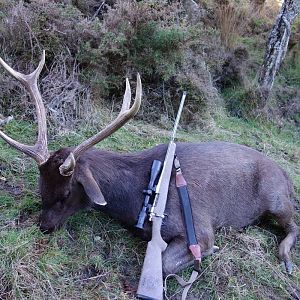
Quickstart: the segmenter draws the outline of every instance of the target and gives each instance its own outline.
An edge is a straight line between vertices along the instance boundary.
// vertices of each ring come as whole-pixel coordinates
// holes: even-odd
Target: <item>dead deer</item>
[[[0,58],[0,62],[5,69],[25,86],[34,101],[36,107],[38,127],[38,135],[36,144],[32,146],[19,143],[0,131],[0,136],[13,147],[31,157],[37,162],[40,175],[39,188],[42,200],[42,210],[40,218],[40,228],[43,232],[48,233],[60,227],[68,217],[80,210],[93,207],[107,213],[130,228],[134,228],[143,200],[143,190],[148,184],[150,168],[154,159],[164,161],[167,145],[159,145],[154,148],[135,153],[123,154],[96,149],[91,147],[110,135],[132,118],[138,111],[141,103],[142,89],[140,78],[138,75],[135,101],[130,109],[131,92],[128,80],[126,80],[126,89],[121,112],[115,120],[101,131],[74,148],[63,148],[50,154],[47,147],[46,113],[37,84],[38,77],[46,60],[44,52],[36,71],[28,75],[21,74],[10,67]],[[252,223],[266,214],[271,214],[288,234],[279,246],[279,258],[284,261],[287,271],[291,273],[292,267],[290,251],[295,242],[298,234],[298,228],[293,219],[294,209],[291,200],[293,192],[292,184],[287,175],[278,165],[259,152],[245,146],[224,142],[207,142],[205,143],[177,143],[177,154],[181,161],[182,169],[189,186],[189,191],[194,217],[196,234],[203,253],[211,254],[214,244],[214,231],[218,228],[225,226],[240,228]],[[173,173],[171,180],[166,211],[167,217],[162,228],[162,236],[169,245],[163,254],[163,264],[164,274],[173,273],[193,263],[193,259],[186,245],[185,229],[181,215],[180,203],[175,186]],[[151,227],[148,221],[141,236],[145,239],[150,239]]]

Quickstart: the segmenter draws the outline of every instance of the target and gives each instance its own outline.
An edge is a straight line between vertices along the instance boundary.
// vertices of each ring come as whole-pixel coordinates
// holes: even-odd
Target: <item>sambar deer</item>
[[[128,80],[126,78],[126,89],[121,111],[117,118],[104,129],[75,148],[63,148],[50,154],[47,147],[46,118],[45,109],[38,89],[37,80],[45,61],[45,52],[36,70],[27,76],[10,68],[1,58],[0,62],[5,69],[25,86],[35,103],[38,123],[38,135],[36,144],[32,146],[19,143],[0,131],[0,136],[13,147],[31,157],[37,162],[40,174],[39,187],[42,200],[42,210],[40,218],[40,228],[43,232],[48,233],[60,227],[68,217],[81,209],[93,207],[105,212],[122,222],[128,227],[134,228],[143,200],[143,189],[147,186],[152,162],[156,159],[163,161],[168,146],[163,144],[150,149],[135,153],[123,154],[91,148],[96,144],[113,133],[136,114],[141,104],[142,88],[139,74],[137,78],[136,98],[130,109],[131,92]],[[196,234],[203,253],[211,254],[214,243],[214,231],[223,226],[241,228],[253,222],[265,214],[271,214],[285,230],[287,235],[279,245],[279,258],[284,261],[288,273],[292,271],[290,251],[296,240],[298,233],[298,228],[293,219],[294,209],[291,200],[293,191],[292,184],[287,175],[278,165],[259,152],[245,146],[224,142],[207,142],[203,143],[178,143],[177,151],[188,185],[194,217]],[[173,273],[193,263],[193,259],[186,245],[185,229],[181,215],[180,202],[176,191],[173,174],[171,180],[166,211],[167,217],[162,228],[162,236],[169,245],[163,254],[163,264],[164,274]],[[150,225],[147,221],[142,237],[150,240]]]

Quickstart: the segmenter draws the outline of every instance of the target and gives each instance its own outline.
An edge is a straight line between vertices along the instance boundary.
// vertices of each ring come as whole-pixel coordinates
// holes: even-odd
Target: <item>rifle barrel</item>
[[[174,141],[176,136],[176,133],[179,122],[181,115],[185,100],[187,93],[184,91],[182,96],[180,104],[177,115],[174,126],[172,135],[171,140],[172,141]]]

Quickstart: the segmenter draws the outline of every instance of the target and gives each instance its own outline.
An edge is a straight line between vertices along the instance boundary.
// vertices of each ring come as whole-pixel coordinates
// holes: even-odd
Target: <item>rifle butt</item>
[[[142,271],[139,283],[137,292],[137,296],[139,299],[158,300],[163,300],[163,286],[162,263],[162,253],[167,245],[162,239],[158,242],[157,240],[151,240],[148,244]]]

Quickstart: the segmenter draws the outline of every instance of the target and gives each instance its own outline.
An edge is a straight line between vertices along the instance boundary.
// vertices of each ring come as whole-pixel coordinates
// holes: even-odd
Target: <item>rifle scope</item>
[[[136,228],[143,229],[145,220],[147,216],[149,208],[150,204],[151,205],[150,201],[153,197],[155,194],[156,186],[158,179],[159,176],[161,172],[162,166],[162,162],[158,160],[154,160],[152,164],[151,171],[150,180],[147,189],[142,192],[146,195],[145,196],[143,206],[139,214],[137,223],[135,226]]]

